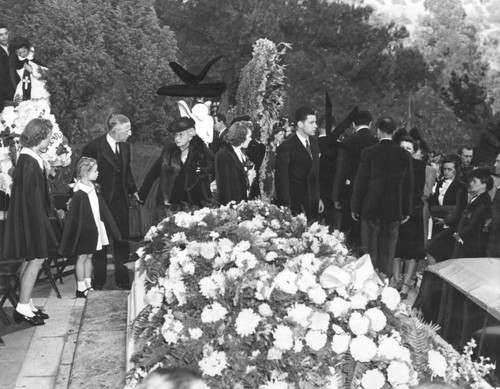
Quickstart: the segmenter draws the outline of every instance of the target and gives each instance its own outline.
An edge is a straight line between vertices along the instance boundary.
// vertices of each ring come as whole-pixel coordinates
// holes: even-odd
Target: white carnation
[[[340,297],[335,297],[333,300],[327,303],[326,308],[328,311],[332,313],[335,318],[341,317],[347,313],[350,307],[350,303],[344,299]]]
[[[320,305],[324,303],[326,301],[327,295],[323,288],[319,285],[317,285],[309,289],[307,293],[309,298],[316,304]]]
[[[363,362],[368,362],[376,356],[377,352],[377,347],[375,343],[371,339],[364,335],[361,335],[351,340],[349,348],[351,355],[356,361]]]
[[[309,327],[311,330],[315,330],[324,332],[326,333],[328,329],[330,321],[330,315],[327,313],[315,311],[310,318],[310,322]]]
[[[308,346],[312,349],[316,351],[318,351],[325,346],[327,340],[327,336],[326,333],[319,331],[311,330],[309,331],[308,331],[305,337],[306,342]]]
[[[237,317],[235,322],[236,332],[241,336],[247,336],[252,334],[255,332],[256,328],[262,318],[251,309],[247,308],[242,310]]]
[[[218,286],[210,276],[201,279],[199,282],[200,291],[203,296],[209,299],[213,299],[217,297],[218,295]]]
[[[217,321],[221,320],[226,316],[228,312],[227,309],[217,302],[215,302],[210,306],[208,306],[204,308],[202,312],[201,317],[202,322],[207,323],[217,322]]]
[[[356,295],[352,296],[350,300],[352,309],[365,309],[368,302],[368,301],[367,297],[361,294],[354,294]]]
[[[164,295],[163,290],[156,286],[154,286],[147,292],[146,297],[148,304],[150,304],[153,308],[157,308],[162,306]]]
[[[442,354],[437,351],[433,350],[429,350],[431,351],[428,351],[428,356],[429,366],[431,369],[433,373],[433,375],[439,376],[445,379],[447,367],[447,362],[445,358]]]
[[[364,389],[381,389],[385,384],[386,383],[384,374],[378,370],[377,369],[373,369],[365,372],[361,380],[361,384]]]
[[[304,327],[308,327],[310,323],[310,317],[313,311],[312,309],[304,304],[299,303],[295,303],[294,306],[287,309],[288,317],[290,320]]]
[[[235,262],[237,266],[241,269],[248,270],[255,268],[258,263],[258,261],[254,254],[250,253],[252,252],[244,251],[246,252],[240,252],[236,254],[235,258]]]
[[[411,375],[410,369],[407,363],[399,361],[392,361],[389,365],[387,369],[387,377],[390,384],[394,387],[394,386],[407,384],[410,379],[410,373]]]
[[[202,334],[203,336],[203,331],[199,328],[195,327],[197,328],[189,328],[188,331],[190,335],[191,338],[196,340],[197,339],[201,338]]]
[[[212,376],[222,375],[222,371],[227,367],[227,363],[226,354],[220,351],[213,351],[212,353],[204,358],[199,362],[199,366],[201,370],[203,375],[209,376],[214,377]]]
[[[332,337],[331,348],[336,354],[341,354],[347,351],[348,350],[351,339],[350,335],[346,333],[339,333],[341,334],[337,334]]]
[[[350,317],[349,320],[349,327],[353,334],[358,335],[363,335],[367,333],[369,328],[370,322],[369,318],[367,317],[362,316],[359,312],[353,312]]]
[[[289,270],[285,269],[278,274],[275,279],[276,284],[279,289],[286,293],[293,294],[297,293],[298,289],[296,283],[297,278],[297,274]]]
[[[202,242],[200,246],[200,255],[204,258],[208,260],[210,260],[214,258],[216,254],[216,245],[212,242]]]
[[[370,308],[365,312],[365,316],[369,317],[370,323],[370,327],[373,331],[378,332],[384,329],[385,326],[387,321],[385,314],[379,309],[377,308]]]
[[[276,328],[273,332],[274,342],[274,346],[281,350],[291,350],[294,344],[293,333],[291,329],[288,326],[280,324]]]
[[[391,287],[388,287],[384,288],[381,294],[381,299],[384,304],[391,310],[395,310],[399,304],[400,302],[400,296],[397,290]]]
[[[268,303],[263,303],[259,305],[258,310],[260,315],[266,317],[272,316],[273,313],[271,308]]]

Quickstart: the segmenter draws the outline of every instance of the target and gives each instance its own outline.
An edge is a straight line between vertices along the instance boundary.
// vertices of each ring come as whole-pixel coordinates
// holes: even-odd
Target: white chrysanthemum
[[[318,259],[312,253],[308,253],[303,255],[302,256],[300,262],[302,269],[308,272],[310,272],[314,274],[320,269],[322,262]]]
[[[351,336],[349,334],[345,333],[339,333],[341,334],[336,334],[332,337],[331,348],[336,354],[341,354],[347,351],[351,340]]]
[[[407,363],[399,361],[392,361],[389,365],[387,369],[387,378],[389,382],[393,387],[399,385],[403,385],[407,384],[410,379],[411,372],[409,367]]]
[[[274,342],[274,346],[281,350],[288,350],[292,349],[293,345],[294,345],[293,332],[288,326],[280,324],[275,329],[273,332]]]
[[[335,297],[334,299],[326,304],[326,309],[333,314],[334,317],[337,318],[342,316],[346,314],[350,308],[350,303],[344,299],[340,297]]]
[[[303,272],[301,272],[298,277],[298,279],[296,283],[299,290],[303,292],[307,292],[310,288],[317,286],[316,277],[315,275],[307,271]]]
[[[311,330],[315,330],[324,332],[326,333],[328,329],[330,321],[330,315],[327,313],[315,311],[310,318],[310,322],[309,327]]]
[[[309,289],[307,293],[309,298],[316,304],[321,305],[326,301],[327,295],[323,288],[318,284]]]
[[[376,282],[372,281],[366,281],[363,286],[363,294],[367,297],[369,301],[372,301],[377,299],[379,294],[379,286]]]
[[[377,308],[370,308],[365,312],[365,316],[369,317],[370,323],[370,327],[373,331],[378,332],[384,329],[387,321],[385,314],[379,309]]]
[[[279,229],[283,226],[282,225],[277,219],[272,219],[274,220],[271,220],[270,224],[271,228],[275,229]]]
[[[359,294],[356,294],[350,298],[351,308],[354,309],[365,309],[368,302],[368,301],[367,297],[363,295],[358,293]]]
[[[262,318],[251,309],[247,308],[242,310],[237,317],[235,322],[236,332],[241,336],[247,336],[252,334],[255,332],[256,328]]]
[[[233,250],[234,245],[232,241],[227,238],[223,238],[217,241],[217,250],[220,254],[229,253]]]
[[[365,317],[358,312],[353,312],[350,317],[349,320],[349,327],[353,334],[358,335],[363,335],[367,333],[369,328],[370,323],[370,319],[367,317]]]
[[[400,302],[400,296],[397,290],[391,287],[388,287],[384,288],[381,294],[381,299],[384,304],[391,310],[395,310],[398,306]]]
[[[298,289],[296,283],[297,278],[297,274],[289,270],[285,269],[278,274],[275,279],[275,282],[278,288],[284,292],[291,294],[297,293]]]
[[[392,337],[382,336],[379,341],[378,352],[378,357],[383,360],[404,359],[404,353],[403,346],[399,342],[399,341]]]
[[[442,354],[437,351],[433,350],[429,350],[431,351],[428,351],[428,356],[429,366],[431,369],[433,373],[433,375],[439,376],[445,379],[447,367],[447,362],[445,358]]]
[[[222,371],[227,367],[227,363],[226,354],[221,351],[213,351],[212,353],[204,358],[199,362],[199,366],[201,370],[203,375],[209,376],[213,377],[218,375],[222,375]]]
[[[187,241],[187,238],[184,232],[178,232],[173,234],[170,240],[173,243],[182,243]]]
[[[238,252],[235,257],[235,262],[237,266],[241,269],[248,270],[252,269],[256,267],[258,263],[258,261],[254,254],[250,253],[252,252],[244,251],[246,252]]]
[[[219,293],[218,292],[218,286],[210,276],[201,279],[199,282],[200,291],[203,296],[209,299],[213,299],[218,297]]]
[[[269,317],[272,316],[273,313],[271,308],[268,303],[263,303],[259,305],[258,310],[260,315],[265,317]]]
[[[215,302],[210,306],[208,306],[204,308],[202,312],[201,317],[202,322],[207,323],[216,322],[223,319],[227,314],[228,313],[227,309],[223,307],[220,303],[216,302]]]
[[[272,347],[268,350],[267,359],[268,360],[278,360],[282,358],[283,352],[279,349],[276,347]]]
[[[385,377],[383,373],[376,369],[372,369],[365,372],[361,380],[361,384],[364,389],[380,389],[384,386],[386,382]]]
[[[208,260],[210,260],[214,258],[216,254],[216,245],[212,242],[202,242],[200,246],[200,255],[204,258]]]
[[[278,256],[278,255],[275,251],[271,251],[266,253],[265,261],[270,262],[274,261]]]
[[[351,355],[356,361],[363,362],[368,362],[376,356],[377,352],[377,347],[375,343],[371,339],[364,335],[361,335],[351,340],[349,348]]]
[[[288,389],[289,387],[287,382],[285,381],[277,380],[274,380],[266,382],[266,384],[259,386],[259,389]]]
[[[203,332],[200,328],[196,327],[197,328],[189,328],[188,331],[190,335],[191,338],[196,340],[197,339],[201,338],[202,334],[203,336]]]
[[[154,286],[148,291],[146,295],[147,303],[151,305],[154,309],[155,308],[161,307],[164,297],[164,291],[157,286]]]
[[[306,344],[312,349],[316,351],[318,351],[325,346],[327,340],[327,336],[326,333],[319,331],[309,330],[311,331],[308,331],[305,337]]]
[[[299,303],[295,303],[294,306],[287,309],[288,318],[292,321],[304,327],[308,327],[310,323],[310,317],[313,311],[312,309],[304,304]]]

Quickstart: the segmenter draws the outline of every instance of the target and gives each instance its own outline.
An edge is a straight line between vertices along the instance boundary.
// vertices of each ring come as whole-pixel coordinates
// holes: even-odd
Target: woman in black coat
[[[32,291],[39,272],[50,251],[57,248],[57,241],[49,219],[51,212],[51,205],[46,171],[41,156],[48,148],[52,132],[52,125],[48,120],[40,119],[32,119],[26,126],[20,137],[20,141],[22,148],[15,168],[10,203],[6,223],[3,252],[5,258],[14,258],[23,260],[20,270],[20,284],[19,301],[14,311],[14,319],[16,323],[25,321],[32,325],[39,325],[44,324],[44,319],[48,319],[48,315],[35,308],[31,299]]]
[[[454,244],[451,238],[456,231],[463,211],[467,205],[467,185],[456,176],[460,170],[460,160],[458,156],[454,155],[448,155],[443,159],[441,167],[441,180],[439,181],[433,194],[429,200],[430,209],[433,220],[433,237],[428,243],[426,248],[428,261],[431,264],[451,258],[453,252]]]
[[[231,125],[225,138],[225,142],[215,156],[215,171],[219,204],[225,205],[232,201],[237,203],[248,200],[248,194],[251,183],[255,177],[255,170],[253,170],[253,165],[247,158],[242,149],[246,148],[251,140],[253,126],[251,122],[245,121],[240,121]]]
[[[194,127],[195,123],[192,118],[183,117],[176,120],[169,126],[168,131],[174,134],[174,143],[167,144],[164,148],[161,155],[151,168],[146,176],[139,192],[139,199],[145,200],[156,178],[160,178],[158,190],[157,202],[161,210],[166,206],[196,206],[200,207],[206,205],[211,199],[210,183],[214,174],[213,167],[213,154],[201,139],[196,135]],[[158,216],[162,216],[158,208],[154,221],[158,221]]]

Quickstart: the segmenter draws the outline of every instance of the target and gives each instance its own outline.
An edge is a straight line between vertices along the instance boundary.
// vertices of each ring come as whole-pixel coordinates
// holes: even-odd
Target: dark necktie
[[[312,158],[312,150],[308,139],[307,138],[305,142],[306,148],[307,150],[311,158]]]
[[[115,147],[115,154],[118,156],[120,156],[120,153],[119,144],[120,143],[116,142]]]

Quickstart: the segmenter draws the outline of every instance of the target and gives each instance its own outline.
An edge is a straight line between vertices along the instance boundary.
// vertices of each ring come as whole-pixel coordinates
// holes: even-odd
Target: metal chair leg
[[[46,259],[43,263],[43,271],[44,271],[52,286],[52,287],[56,294],[58,298],[62,298],[62,297],[58,289],[56,282],[52,273],[50,270],[50,266],[49,259]]]

